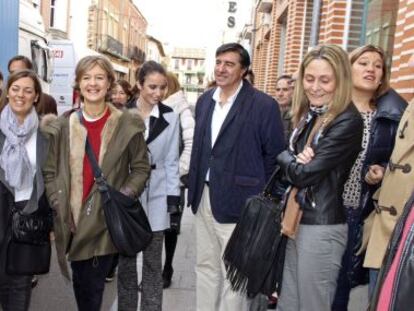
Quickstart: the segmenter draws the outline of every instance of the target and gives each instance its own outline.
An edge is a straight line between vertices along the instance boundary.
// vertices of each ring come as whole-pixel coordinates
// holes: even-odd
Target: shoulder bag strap
[[[275,183],[276,183],[278,174],[280,170],[280,166],[278,164],[275,169],[270,178],[266,184],[264,189],[263,191],[263,195],[266,196],[270,196],[274,187]]]
[[[95,180],[98,186],[98,190],[101,192],[104,192],[108,190],[108,186],[101,169],[100,168],[95,155],[93,151],[87,135],[86,138],[85,151],[89,159],[93,172]],[[79,120],[82,125],[84,124],[83,120],[83,116],[81,110],[78,110],[77,112],[79,119]]]

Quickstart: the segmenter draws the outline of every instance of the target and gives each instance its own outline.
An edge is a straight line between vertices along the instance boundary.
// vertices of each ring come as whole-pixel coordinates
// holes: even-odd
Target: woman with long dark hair
[[[139,90],[139,94],[133,111],[137,112],[144,121],[146,129],[144,135],[148,148],[148,155],[151,168],[151,174],[145,189],[140,198],[149,220],[153,233],[153,238],[150,244],[143,252],[143,261],[141,289],[142,293],[141,311],[160,311],[162,307],[163,288],[162,271],[162,249],[165,229],[170,228],[170,214],[177,212],[180,201],[179,154],[179,119],[177,114],[173,112],[173,109],[163,104],[162,100],[167,89],[166,71],[160,64],[154,61],[146,61],[136,75],[136,85]],[[138,302],[137,292],[136,259],[120,256],[119,270],[124,269],[130,273],[118,273],[119,295],[118,309],[123,310],[136,310]]]

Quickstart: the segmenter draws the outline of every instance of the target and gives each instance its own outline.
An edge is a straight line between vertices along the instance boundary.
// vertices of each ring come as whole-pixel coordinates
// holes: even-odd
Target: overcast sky
[[[218,46],[222,37],[222,32],[226,25],[226,21],[228,17],[228,0],[133,0],[147,20],[149,25],[148,29],[148,33],[152,35],[164,43],[168,43],[172,46],[191,47],[208,47],[211,45]],[[249,22],[251,5],[249,0],[235,0],[238,2],[237,21],[239,27]]]

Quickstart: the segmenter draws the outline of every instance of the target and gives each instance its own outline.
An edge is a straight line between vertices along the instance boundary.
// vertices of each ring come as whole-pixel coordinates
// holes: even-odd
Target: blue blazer
[[[192,210],[195,214],[198,208],[205,183],[206,172],[210,169],[209,181],[210,199],[212,211],[215,218],[219,223],[233,223],[237,222],[242,208],[247,198],[262,191],[267,180],[275,168],[277,155],[285,148],[284,133],[278,104],[274,99],[251,86],[248,82],[244,81],[241,89],[223,124],[213,147],[211,145],[211,123],[215,102],[212,98],[215,88],[206,92],[197,100],[195,120],[196,121],[190,166],[189,179],[188,204],[192,206]]]

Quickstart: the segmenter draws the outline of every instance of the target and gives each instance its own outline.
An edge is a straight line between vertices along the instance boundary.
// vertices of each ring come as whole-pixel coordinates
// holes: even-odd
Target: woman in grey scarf
[[[30,301],[32,272],[11,271],[10,262],[23,262],[28,266],[35,268],[36,249],[32,256],[23,255],[19,250],[11,255],[10,246],[15,241],[12,237],[11,225],[12,221],[12,211],[25,215],[41,215],[40,221],[51,222],[50,208],[44,194],[44,185],[41,170],[41,166],[47,154],[48,147],[47,140],[39,130],[39,119],[36,111],[38,100],[42,93],[40,83],[35,73],[29,70],[21,70],[10,75],[5,89],[0,100],[0,305],[5,310],[28,310]],[[44,263],[48,268],[49,262]]]

